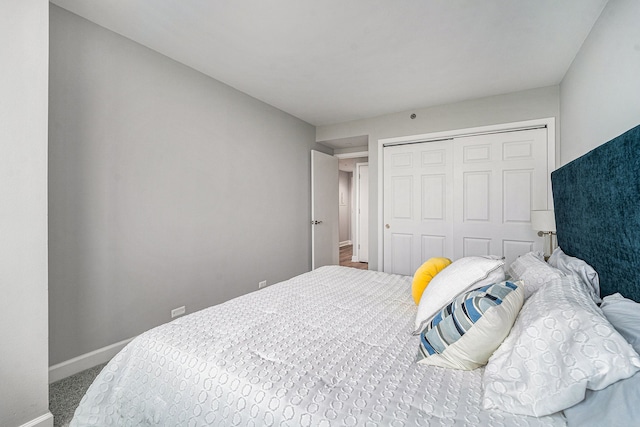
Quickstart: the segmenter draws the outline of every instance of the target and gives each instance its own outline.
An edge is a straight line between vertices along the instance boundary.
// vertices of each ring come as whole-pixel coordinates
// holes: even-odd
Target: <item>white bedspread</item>
[[[153,329],[137,337],[103,369],[83,399],[70,426],[145,425],[181,426],[227,425],[258,426],[400,426],[404,425],[517,426],[561,426],[566,423],[561,415],[539,418],[516,416],[506,413],[481,409],[482,370],[460,371],[414,364],[419,338],[411,335],[416,308],[410,293],[411,277],[333,266],[322,268],[287,281],[190,315]]]

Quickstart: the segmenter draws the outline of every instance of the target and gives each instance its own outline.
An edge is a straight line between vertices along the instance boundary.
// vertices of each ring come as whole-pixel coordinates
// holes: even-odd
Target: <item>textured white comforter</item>
[[[414,362],[418,347],[418,337],[411,335],[416,309],[410,293],[411,277],[333,266],[318,269],[287,281],[181,318],[140,335],[116,356],[98,376],[81,403],[70,426],[145,425],[181,426],[227,425],[256,426],[390,426],[414,425],[507,426],[561,426],[565,424],[562,415],[539,418],[515,416],[505,412],[481,410],[482,370],[462,371],[419,365]]]

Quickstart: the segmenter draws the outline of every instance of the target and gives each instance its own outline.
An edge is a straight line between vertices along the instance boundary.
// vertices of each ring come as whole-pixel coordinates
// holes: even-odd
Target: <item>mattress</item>
[[[482,409],[482,369],[462,371],[415,364],[419,338],[411,334],[417,309],[411,296],[411,277],[333,266],[327,266],[264,289],[178,319],[144,333],[127,345],[100,373],[80,403],[70,426],[140,425],[187,426],[221,425],[263,426],[400,426],[405,425],[494,426],[563,426],[566,422],[561,414],[538,418]]]

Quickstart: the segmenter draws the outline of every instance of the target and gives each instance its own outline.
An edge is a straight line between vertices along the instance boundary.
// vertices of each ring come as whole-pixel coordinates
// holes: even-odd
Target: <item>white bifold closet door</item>
[[[530,213],[532,209],[547,209],[548,181],[547,128],[470,136],[443,140],[384,147],[384,272],[412,275],[423,262],[432,257],[444,256],[454,260],[465,256],[482,255],[505,256],[507,265],[518,256],[533,250],[542,250],[542,241],[531,228]]]

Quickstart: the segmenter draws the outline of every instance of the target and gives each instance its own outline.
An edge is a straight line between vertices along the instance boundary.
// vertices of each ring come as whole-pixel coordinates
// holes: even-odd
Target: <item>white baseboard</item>
[[[130,338],[119,342],[71,359],[49,367],[49,384],[75,374],[103,363],[107,362],[112,358],[134,338]]]
[[[53,427],[54,423],[52,422],[54,421],[53,416],[51,412],[47,412],[47,413],[28,422],[21,425],[20,427]]]
[[[348,245],[352,245],[352,241],[350,240],[346,240],[348,241],[339,242],[339,247],[348,246]]]

